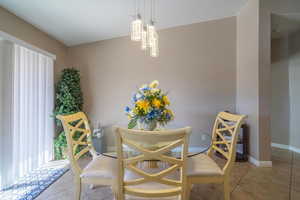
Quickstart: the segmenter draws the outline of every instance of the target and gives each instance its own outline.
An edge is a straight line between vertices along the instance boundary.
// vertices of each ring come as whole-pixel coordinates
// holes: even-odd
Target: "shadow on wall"
[[[276,143],[288,145],[290,140],[289,136],[290,112],[290,108],[289,75],[289,60],[288,37],[280,37],[272,40],[271,45],[271,84],[272,88],[271,95],[272,93],[271,104],[271,131],[272,143]]]
[[[294,29],[294,31],[281,37],[273,39],[272,42],[271,62],[272,66],[271,70],[272,74],[272,86],[271,119],[271,126],[272,142],[291,146],[296,148],[300,148],[300,137],[298,133],[298,129],[299,119],[298,114],[300,111],[300,44],[300,29]]]
[[[300,27],[298,30],[290,34],[289,34],[288,38],[289,36],[289,57],[298,56],[300,52]]]
[[[300,145],[299,124],[300,101],[300,30],[299,30],[289,35],[289,61],[290,81],[289,79],[290,85],[290,146],[300,149]]]

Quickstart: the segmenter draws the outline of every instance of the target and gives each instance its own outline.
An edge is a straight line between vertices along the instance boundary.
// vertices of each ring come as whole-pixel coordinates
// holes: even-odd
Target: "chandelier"
[[[134,41],[141,42],[141,49],[147,51],[149,48],[150,52],[150,56],[153,57],[158,57],[159,55],[158,40],[158,35],[155,26],[155,0],[147,0],[150,1],[150,10],[148,10],[150,13],[149,21],[148,25],[145,21],[146,21],[147,12],[146,7],[146,0],[142,1],[144,7],[143,11],[144,11],[143,19],[140,11],[141,1],[139,0],[135,0],[135,10],[134,19],[131,24],[131,40]]]

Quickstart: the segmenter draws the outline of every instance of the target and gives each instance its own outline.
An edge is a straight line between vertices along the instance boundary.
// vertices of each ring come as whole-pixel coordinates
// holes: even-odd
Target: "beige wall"
[[[289,53],[288,36],[272,40],[271,47],[271,81],[272,85],[271,116],[271,127],[272,143],[282,144],[289,145],[290,141],[290,97],[289,86],[290,88],[289,79]]]
[[[66,66],[66,62],[67,48],[65,45],[46,34],[23,20],[4,9],[4,8],[0,7],[0,30],[9,34],[30,44],[56,55],[57,58],[55,62],[55,77],[57,78],[58,73]]]
[[[259,0],[248,1],[248,4],[242,8],[237,18],[237,94],[236,98],[237,104],[236,103],[237,112],[242,113],[248,115],[247,123],[249,124],[250,128],[250,137],[249,135],[250,143],[250,155],[259,161],[259,91],[258,86],[259,80],[259,57],[258,53],[259,49],[258,24],[259,16]]]
[[[300,149],[300,139],[299,128],[300,120],[299,116],[300,110],[300,32],[298,32],[291,35],[289,37],[289,60],[290,82],[290,104],[291,108],[290,113],[290,146]]]
[[[139,85],[156,79],[160,81],[162,89],[168,91],[176,117],[173,126],[185,126],[189,125],[193,127],[192,145],[200,141],[199,132],[203,130],[210,133],[213,120],[218,112],[224,110],[235,111],[236,81],[236,16],[223,19],[211,21],[163,30],[159,32],[160,40],[160,58],[152,58],[140,49],[139,43],[132,42],[129,38],[125,37],[76,46],[69,49],[69,58],[71,65],[81,69],[82,77],[82,84],[84,95],[85,109],[88,113],[92,121],[99,120],[107,127],[116,124],[127,124],[127,119],[124,113],[124,107],[130,104],[131,96]],[[108,127],[106,134],[108,145],[113,145],[113,136]]]
[[[259,70],[259,146],[260,152],[259,156],[260,160],[271,160],[271,131],[270,127],[271,117],[271,52],[270,48],[271,44],[271,24],[270,26],[271,17],[270,13],[265,10],[264,4],[264,0],[260,0],[259,9]],[[267,36],[268,40],[265,40]]]

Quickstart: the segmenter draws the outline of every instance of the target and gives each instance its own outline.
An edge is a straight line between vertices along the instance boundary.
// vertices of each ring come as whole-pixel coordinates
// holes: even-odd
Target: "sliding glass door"
[[[7,154],[1,157],[6,157],[4,167],[1,167],[1,184],[2,188],[11,184],[20,177],[25,175],[32,170],[37,168],[53,158],[53,146],[54,124],[54,119],[51,117],[54,105],[53,59],[45,55],[40,53],[16,44],[11,44],[11,49],[6,49],[11,52],[11,56],[5,58],[10,60],[11,64],[9,70],[10,70],[8,83],[10,87],[5,88],[4,95],[9,95],[10,101],[5,102],[6,112],[1,113],[3,119],[8,114],[7,121],[8,131],[5,135],[5,139],[0,136],[0,140],[4,142],[9,141],[9,145],[7,144],[4,151],[1,151],[1,154]]]

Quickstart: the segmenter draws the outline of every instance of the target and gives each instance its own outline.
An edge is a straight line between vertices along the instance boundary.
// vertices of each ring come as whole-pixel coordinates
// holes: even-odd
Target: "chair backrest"
[[[119,174],[118,187],[121,194],[120,199],[124,199],[125,194],[141,197],[149,197],[147,198],[174,196],[180,195],[184,198],[186,177],[186,161],[188,150],[188,140],[191,129],[189,127],[180,129],[164,131],[147,131],[127,129],[115,127],[116,140],[118,160]],[[153,173],[149,173],[142,169],[137,167],[139,163],[146,161],[150,161],[153,160],[158,160],[168,164],[168,168],[161,169],[159,172]],[[139,185],[150,182],[155,184],[160,183],[169,187],[166,189],[159,189],[155,190],[146,188],[139,189]],[[133,149],[139,153],[139,155],[131,157],[124,156],[126,152],[123,148],[124,145]],[[125,170],[131,171],[139,176],[138,178],[130,180],[125,180],[124,176]],[[169,151],[177,147],[182,149],[180,158],[172,156],[172,154],[168,154]],[[166,177],[177,170],[180,170],[180,174],[178,180]],[[158,144],[165,144],[163,145],[156,145]]]
[[[95,155],[96,157],[96,152],[92,144],[91,132],[87,117],[86,116],[83,112],[78,112],[78,113],[67,115],[58,115],[57,118],[61,120],[65,133],[67,142],[68,150],[68,158],[70,161],[72,169],[75,173],[76,175],[80,175],[82,171],[78,163],[78,159],[88,152],[90,152],[94,158]]]
[[[224,174],[229,174],[230,171],[236,158],[236,146],[238,138],[238,134],[241,126],[243,122],[246,117],[245,115],[238,115],[225,112],[220,112],[217,116],[214,124],[212,136],[212,144],[207,154],[211,156],[214,151],[219,153],[227,160],[226,163],[222,169]]]

